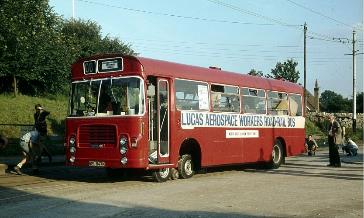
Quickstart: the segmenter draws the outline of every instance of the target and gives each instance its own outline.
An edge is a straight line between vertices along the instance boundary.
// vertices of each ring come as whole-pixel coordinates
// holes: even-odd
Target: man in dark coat
[[[42,148],[41,154],[40,155],[39,153],[39,158],[41,158],[41,155],[43,153],[47,155],[49,159],[49,163],[50,162],[52,161],[52,157],[50,153],[45,145],[45,141],[47,137],[47,128],[46,117],[51,113],[47,111],[39,104],[36,104],[35,107],[36,112],[34,114],[34,125],[35,129],[39,132],[40,135],[39,140],[40,147]],[[40,161],[40,159],[37,160]]]
[[[341,164],[340,157],[338,149],[340,147],[338,146],[342,144],[342,130],[340,125],[335,119],[334,115],[329,115],[328,118],[329,122],[328,131],[329,154],[330,164],[329,162],[328,166],[339,167],[341,167]]]

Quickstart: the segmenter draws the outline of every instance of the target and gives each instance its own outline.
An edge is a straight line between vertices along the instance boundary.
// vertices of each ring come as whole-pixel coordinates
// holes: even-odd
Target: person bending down
[[[23,156],[22,160],[14,167],[14,171],[19,175],[22,175],[21,169],[26,163],[31,161],[32,165],[33,173],[38,173],[38,168],[36,164],[36,159],[39,154],[41,150],[39,144],[39,132],[37,131],[31,131],[23,135],[20,139],[20,146],[22,150]]]

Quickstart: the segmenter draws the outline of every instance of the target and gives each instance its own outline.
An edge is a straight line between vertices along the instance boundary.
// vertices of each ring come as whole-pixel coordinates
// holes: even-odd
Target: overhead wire
[[[208,1],[218,5],[226,7],[242,13],[257,17],[262,19],[270,21],[282,26],[293,27],[299,27],[304,25],[290,24],[289,24],[280,20],[263,15],[255,12],[250,11],[246,9],[243,9],[234,5],[224,2],[217,0],[206,0]]]
[[[299,7],[309,11],[320,16],[328,19],[342,25],[350,28],[353,29],[353,26],[345,23],[343,22],[328,16],[324,14],[314,10],[306,6],[300,4],[292,0],[285,0]]]
[[[282,26],[291,27],[297,29],[301,29],[299,28],[305,26],[303,25],[299,25],[289,24],[283,21],[273,18],[254,12],[239,7],[228,3],[223,2],[219,0],[206,0],[208,1],[218,5],[226,7],[241,13],[246,14],[260,18],[266,20],[268,20]],[[319,37],[328,39],[332,39],[335,38],[321,33],[317,33],[313,31],[309,30],[307,32],[313,35],[319,36]]]
[[[302,25],[292,24],[254,12],[217,0],[206,0],[218,5],[226,7],[242,13],[257,17],[272,23],[261,23],[245,22],[225,20],[213,19],[191,16],[187,16],[169,13],[163,13],[144,10],[124,7],[106,3],[102,3],[89,0],[77,0],[77,1],[95,5],[114,8],[129,11],[148,14],[162,16],[194,20],[198,20],[206,22],[211,22],[224,23],[248,25],[257,25],[264,26],[279,25],[293,28],[301,30]],[[273,60],[281,59],[281,57],[270,55],[261,56],[250,54],[243,54],[236,55],[233,53],[229,54],[214,52],[207,52],[203,53],[200,51],[198,52],[188,53],[184,50],[178,49],[166,49],[165,47],[159,48],[157,46],[157,50],[182,55],[206,56],[212,58],[216,58],[217,54],[221,58],[239,59],[262,60]],[[332,42],[338,42],[328,35],[317,33],[312,31],[308,31],[310,39]],[[302,46],[292,45],[279,45],[275,48],[302,48]],[[259,47],[265,45],[257,44],[251,44],[245,45],[239,44],[245,47]],[[228,46],[234,46],[237,44],[231,43],[218,43],[215,45]],[[263,50],[257,52],[266,53],[273,53],[279,51],[269,50]],[[195,42],[195,44],[210,46],[210,43],[202,42]],[[144,48],[139,45],[138,47],[144,50],[153,49],[149,45],[144,47]],[[226,48],[218,48],[214,47],[215,50],[220,51],[230,51]],[[297,57],[287,56],[286,58],[302,59],[302,57]],[[237,52],[249,52],[249,49],[242,49]],[[292,51],[286,53],[302,53],[302,51]],[[191,46],[186,46],[183,48],[191,50]],[[185,45],[187,42],[178,42]],[[164,40],[162,46],[166,44]],[[179,48],[179,46],[174,46],[175,48]],[[337,60],[345,60],[341,58]],[[321,62],[319,60],[315,62]]]
[[[107,7],[114,8],[123,10],[135,12],[148,14],[162,16],[166,16],[176,18],[188,19],[193,20],[198,20],[207,22],[226,23],[234,24],[247,25],[269,26],[272,26],[276,24],[268,23],[258,23],[248,22],[234,21],[226,20],[212,19],[199,17],[193,16],[187,16],[169,13],[165,13],[149,11],[145,10],[131,8],[123,7],[115,5],[87,0],[78,0],[76,1]]]

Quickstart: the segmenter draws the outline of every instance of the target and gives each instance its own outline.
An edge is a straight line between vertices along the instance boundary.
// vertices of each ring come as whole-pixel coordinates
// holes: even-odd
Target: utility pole
[[[72,18],[74,21],[75,17],[75,0],[72,0]]]
[[[355,47],[355,35],[356,33],[354,29],[353,31],[353,37],[352,42],[353,46],[352,50],[353,60],[352,58],[353,68],[353,110],[352,123],[352,127],[354,134],[356,131],[356,72],[355,55],[356,52]]]
[[[356,111],[356,55],[359,54],[364,54],[362,53],[358,53],[359,50],[355,50],[355,45],[356,41],[355,36],[356,36],[356,32],[357,31],[353,30],[352,49],[352,53],[344,55],[352,55],[353,57],[352,61],[353,77],[353,105],[352,124],[352,129],[355,134],[356,130],[356,120],[357,116]],[[343,39],[346,39],[349,43],[350,41],[350,40],[346,38]],[[341,43],[341,40],[342,39],[338,38],[340,41]]]
[[[307,104],[307,98],[306,81],[306,39],[307,29],[307,25],[305,21],[304,28],[304,113],[306,116]]]

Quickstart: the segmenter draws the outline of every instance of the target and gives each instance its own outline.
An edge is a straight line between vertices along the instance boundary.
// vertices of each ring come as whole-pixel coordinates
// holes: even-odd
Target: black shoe
[[[14,170],[17,175],[22,175],[22,173],[20,169],[20,167],[16,166],[15,165]]]
[[[328,164],[327,166],[329,167],[333,167],[335,165],[333,164]]]

